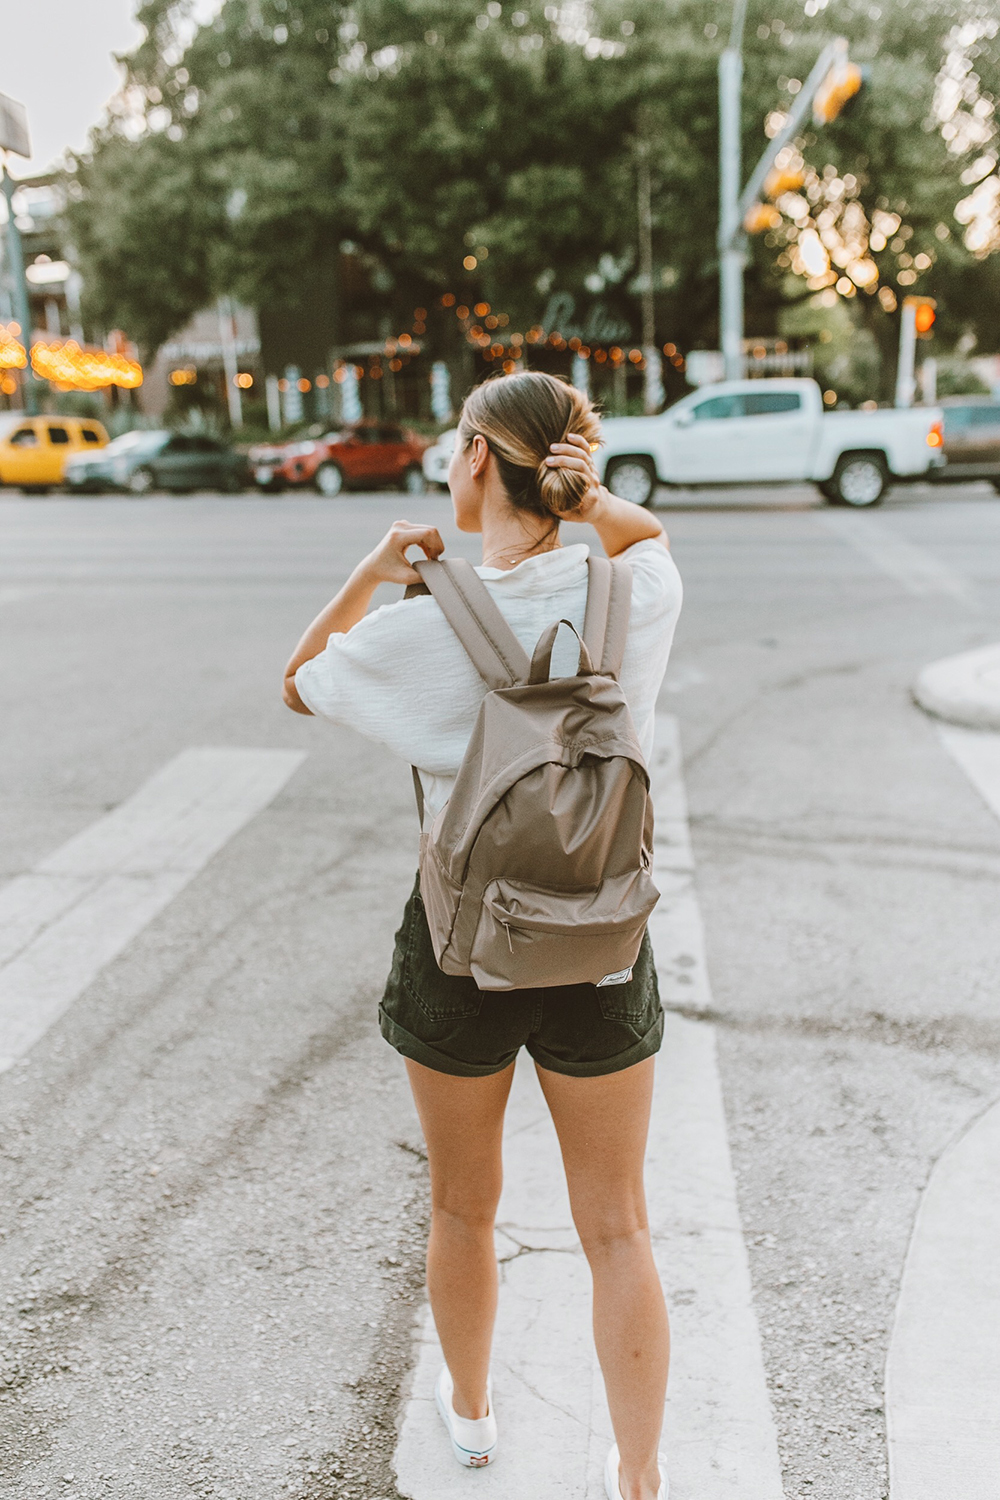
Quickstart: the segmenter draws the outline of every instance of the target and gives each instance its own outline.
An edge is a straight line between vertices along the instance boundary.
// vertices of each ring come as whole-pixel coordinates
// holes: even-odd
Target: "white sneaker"
[[[623,1500],[619,1480],[619,1450],[617,1444],[610,1449],[605,1468],[605,1488],[607,1500]],[[658,1464],[661,1481],[656,1500],[669,1500],[669,1480],[667,1475],[665,1454],[658,1453]]]
[[[435,1391],[436,1404],[449,1434],[454,1454],[459,1463],[470,1468],[484,1467],[494,1461],[497,1438],[497,1426],[493,1408],[491,1379],[487,1385],[488,1415],[481,1419],[466,1419],[459,1416],[453,1409],[453,1381],[446,1364],[442,1369],[437,1381]]]

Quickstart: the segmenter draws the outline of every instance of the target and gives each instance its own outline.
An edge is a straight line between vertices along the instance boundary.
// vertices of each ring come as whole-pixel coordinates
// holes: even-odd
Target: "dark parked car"
[[[1000,399],[987,396],[944,397],[937,404],[943,409],[943,445],[944,465],[930,475],[936,483],[985,479],[990,481],[1000,494]]]
[[[230,493],[243,489],[248,478],[245,458],[217,440],[206,435],[175,433],[163,430],[129,432],[114,440],[99,452],[74,455],[67,460],[63,480],[70,491],[118,489],[140,496],[156,490],[192,491],[199,489],[215,489]]]

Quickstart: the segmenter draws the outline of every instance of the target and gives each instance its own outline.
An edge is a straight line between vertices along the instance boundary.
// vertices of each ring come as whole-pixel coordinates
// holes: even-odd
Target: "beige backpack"
[[[659,896],[651,878],[652,812],[648,777],[626,701],[618,682],[631,604],[631,569],[623,562],[590,556],[587,606],[582,640],[568,620],[554,622],[542,633],[530,661],[473,567],[464,560],[415,563],[423,583],[408,592],[431,592],[488,688],[450,800],[421,838],[420,885],[437,963],[446,974],[471,975],[481,989],[495,991],[586,983],[617,986],[630,978],[649,916]],[[580,644],[578,675],[550,680],[551,655],[560,624],[572,629]],[[415,772],[418,806],[423,823],[422,792]]]

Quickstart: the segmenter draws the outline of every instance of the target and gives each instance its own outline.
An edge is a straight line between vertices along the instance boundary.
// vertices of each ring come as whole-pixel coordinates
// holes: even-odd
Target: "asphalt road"
[[[341,498],[0,499],[0,897],[194,746],[287,750],[305,757],[264,809],[249,817],[79,993],[0,1085],[0,1497],[258,1500],[387,1500],[395,1494],[391,1462],[420,1298],[426,1171],[400,1061],[378,1036],[375,1015],[396,921],[415,868],[416,828],[408,770],[347,732],[289,715],[279,700],[281,666],[303,626],[393,518],[434,519],[460,552],[446,496]],[[819,506],[811,489],[670,497],[666,520],[686,589],[686,605],[660,707],[680,719],[699,901],[705,924],[722,1083],[787,1496],[877,1500],[887,1493],[882,1377],[906,1245],[932,1162],[997,1094],[1000,826],[908,695],[916,670],[934,658],[1000,638],[1000,498],[985,487],[898,490],[878,512],[848,513]]]

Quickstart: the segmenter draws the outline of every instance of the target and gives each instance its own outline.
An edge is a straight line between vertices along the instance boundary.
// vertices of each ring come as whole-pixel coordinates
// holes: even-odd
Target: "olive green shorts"
[[[591,1077],[623,1070],[658,1052],[663,1036],[663,1019],[651,946],[646,934],[629,983],[603,987],[586,984],[495,992],[480,990],[472,977],[445,975],[436,963],[418,881],[407,903],[395,943],[394,958],[379,1011],[382,1036],[404,1056],[437,1071],[464,1077],[488,1076],[509,1067],[522,1045],[540,1067],[572,1076]]]

